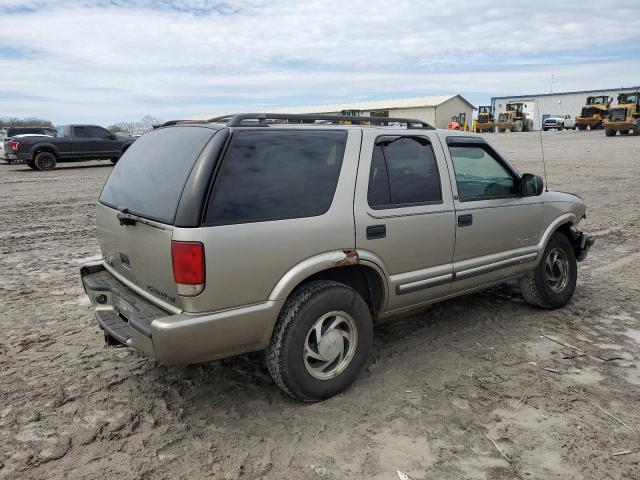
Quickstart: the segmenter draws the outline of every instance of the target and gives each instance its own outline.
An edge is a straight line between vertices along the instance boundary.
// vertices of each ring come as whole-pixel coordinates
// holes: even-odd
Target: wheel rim
[[[555,293],[562,292],[567,286],[569,282],[569,261],[565,251],[559,248],[554,248],[549,253],[545,262],[545,275],[546,281],[550,289]]]
[[[342,311],[332,311],[319,318],[313,325],[307,335],[304,346],[303,357],[304,363],[308,373],[316,379],[325,380],[334,378],[345,370],[353,359],[356,349],[358,337],[356,323],[350,315]]]
[[[41,156],[38,160],[38,162],[39,166],[43,169],[47,169],[51,168],[53,164],[52,157],[45,155],[46,156]]]

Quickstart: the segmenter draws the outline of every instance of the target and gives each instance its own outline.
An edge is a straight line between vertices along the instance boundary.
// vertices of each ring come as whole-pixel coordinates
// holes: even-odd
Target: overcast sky
[[[40,116],[56,122],[93,122],[106,125],[119,120],[135,120],[149,113],[164,120],[219,113],[260,110],[284,106],[459,93],[477,105],[487,103],[491,96],[550,92],[552,75],[554,92],[640,85],[640,17],[637,0],[561,1],[529,1],[526,7],[505,5],[525,2],[470,1],[284,0],[249,0],[227,1],[201,0],[92,0],[0,0],[0,116]]]

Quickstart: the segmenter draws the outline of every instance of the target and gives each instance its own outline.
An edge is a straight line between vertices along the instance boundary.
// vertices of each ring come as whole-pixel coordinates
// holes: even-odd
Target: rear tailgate
[[[119,211],[101,204],[99,204],[96,215],[98,240],[100,245],[101,252],[107,267],[154,297],[175,307],[181,308],[176,285],[173,278],[171,255],[171,242],[173,231],[173,226],[151,221],[139,218],[134,225],[121,225],[118,217]]]
[[[159,301],[181,308],[181,303],[173,275],[171,252],[171,244],[177,208],[188,178],[200,154],[216,131],[206,127],[185,126],[165,128],[149,132],[133,143],[117,163],[104,186],[97,211],[97,233],[102,255],[108,268]]]

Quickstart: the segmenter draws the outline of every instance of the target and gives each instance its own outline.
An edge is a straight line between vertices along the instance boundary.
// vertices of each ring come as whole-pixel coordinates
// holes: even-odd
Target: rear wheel
[[[610,137],[611,136],[615,136],[616,134],[616,130],[609,128],[605,128],[605,135]]]
[[[55,155],[49,152],[39,152],[33,160],[34,168],[41,171],[51,170],[55,168],[57,163]]]
[[[343,391],[355,380],[365,363],[371,343],[372,333],[372,323],[371,314],[366,303],[356,291],[345,285],[337,282],[321,280],[308,283],[294,292],[285,304],[274,329],[271,342],[266,351],[266,364],[275,382],[289,395],[304,401],[316,401],[328,398]]]
[[[544,308],[553,309],[561,307],[568,303],[574,293],[577,280],[577,264],[574,251],[571,244],[566,236],[557,231],[551,238],[537,267],[525,277],[519,281],[519,286],[525,300],[530,304]]]

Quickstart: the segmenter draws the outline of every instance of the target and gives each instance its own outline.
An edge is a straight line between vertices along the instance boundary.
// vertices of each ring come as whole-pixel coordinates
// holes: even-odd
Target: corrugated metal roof
[[[623,87],[615,88],[599,89],[567,92],[549,93],[538,94],[518,95],[506,96],[492,97],[492,102],[496,100],[539,97],[556,96],[566,95],[583,94],[602,93],[624,91],[640,90],[640,86],[633,86],[629,87]]]
[[[477,108],[463,97],[459,94],[453,95],[427,96],[408,98],[367,101],[336,104],[325,104],[302,106],[279,107],[275,108],[270,107],[260,110],[270,113],[311,114],[337,113],[338,112],[352,110],[368,112],[373,111],[395,109],[429,107],[437,107],[452,99],[457,97],[474,109]],[[204,116],[194,117],[199,119],[212,118],[217,115],[208,115]]]
[[[268,109],[274,113],[290,113],[294,114],[317,113],[333,113],[348,110],[369,111],[408,108],[431,107],[436,107],[460,95],[441,95],[439,96],[431,96],[408,98],[369,101],[334,104],[327,104],[292,107],[283,107],[275,109]],[[462,100],[471,105],[467,100],[460,96]]]

